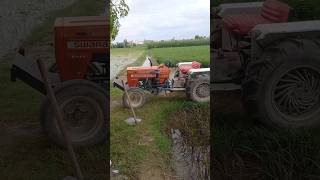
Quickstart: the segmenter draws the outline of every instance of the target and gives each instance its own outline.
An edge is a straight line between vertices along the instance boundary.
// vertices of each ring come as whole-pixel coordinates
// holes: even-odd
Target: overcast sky
[[[164,40],[173,38],[178,39],[183,39],[192,38],[196,35],[209,36],[210,28],[210,0],[128,0],[126,1],[130,8],[128,16],[120,20],[121,27],[115,42],[122,42],[124,39],[137,41],[148,40]]]

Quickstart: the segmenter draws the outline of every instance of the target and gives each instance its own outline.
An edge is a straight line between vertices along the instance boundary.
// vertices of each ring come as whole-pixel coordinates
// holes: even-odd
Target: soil
[[[139,166],[139,174],[138,176],[139,180],[176,180],[177,178],[176,176],[168,174],[168,170],[163,169],[165,166],[160,156],[159,157],[159,152],[155,151],[150,153],[149,154],[149,155],[144,162],[140,165]],[[151,145],[153,142],[153,138],[150,134],[146,134],[141,137],[141,138],[139,142],[139,145]]]
[[[221,112],[244,113],[245,110],[241,101],[241,95],[236,93],[229,93],[224,94],[215,94],[213,99],[213,108],[212,108],[214,112]]]
[[[40,128],[39,123],[22,123],[24,124],[18,123],[1,123],[0,126],[1,131],[0,134],[0,147],[4,147],[13,146],[20,144],[30,143],[34,143],[38,141],[43,137],[44,137]]]

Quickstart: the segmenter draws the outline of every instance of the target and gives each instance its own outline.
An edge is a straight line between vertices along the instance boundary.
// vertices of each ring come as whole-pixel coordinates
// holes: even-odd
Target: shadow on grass
[[[213,163],[212,166],[215,179],[288,179],[292,180],[299,179],[316,179],[320,178],[320,134],[318,129],[297,129],[293,130],[278,128],[266,127],[246,115],[243,111],[233,112],[229,112],[225,110],[217,108],[219,110],[213,111],[213,119],[212,140],[211,144],[213,148],[212,159]],[[228,99],[231,103],[229,106],[239,103],[239,98],[233,95],[234,100]],[[213,107],[219,107],[219,104],[215,104]]]

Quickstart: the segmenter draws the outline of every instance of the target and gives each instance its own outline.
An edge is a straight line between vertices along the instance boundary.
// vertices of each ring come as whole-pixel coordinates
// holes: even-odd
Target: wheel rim
[[[98,132],[100,128],[103,123],[104,119],[103,111],[99,104],[93,99],[89,97],[85,96],[77,96],[66,100],[61,105],[63,116],[67,129],[70,134],[71,140],[77,142],[82,141],[88,139],[93,136]]]
[[[143,99],[142,94],[138,92],[130,92],[128,95],[130,99],[130,102],[132,107],[136,107],[140,105],[142,103]],[[128,104],[129,106],[129,101]]]
[[[200,83],[196,89],[196,95],[201,98],[207,98],[210,94],[210,88],[209,84],[205,83],[202,83],[201,85]]]
[[[320,103],[320,73],[315,69],[311,67],[298,67],[290,70],[281,77],[274,87],[272,96],[273,102],[276,108],[280,113],[286,117],[296,121],[303,120],[310,115],[314,114],[315,112],[319,111]]]

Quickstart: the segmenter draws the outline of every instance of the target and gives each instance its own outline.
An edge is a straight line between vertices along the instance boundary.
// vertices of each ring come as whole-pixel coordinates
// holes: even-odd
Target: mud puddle
[[[210,152],[209,139],[210,135],[209,124],[209,108],[191,108],[178,112],[171,120],[167,129],[167,134],[171,137],[172,141],[172,146],[174,163],[177,179],[186,180],[210,180],[210,175],[209,171],[210,167]]]

